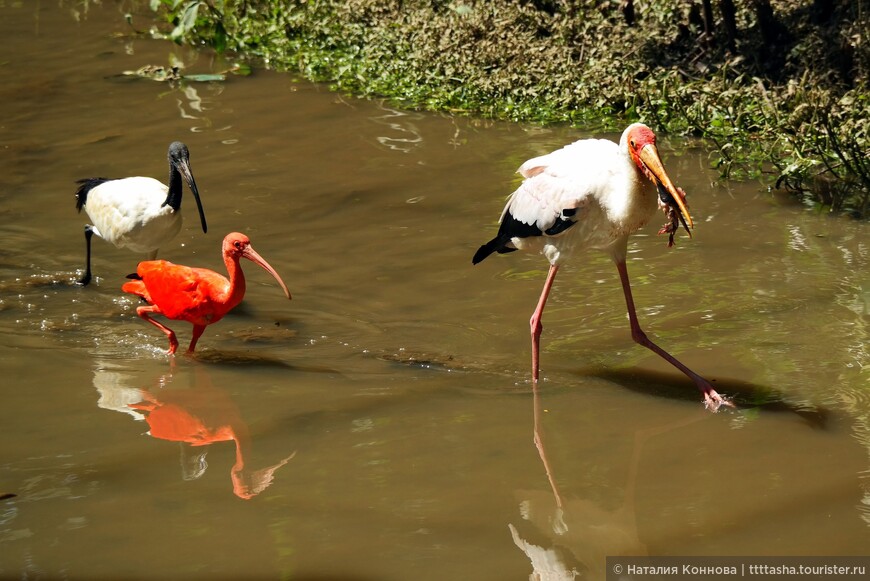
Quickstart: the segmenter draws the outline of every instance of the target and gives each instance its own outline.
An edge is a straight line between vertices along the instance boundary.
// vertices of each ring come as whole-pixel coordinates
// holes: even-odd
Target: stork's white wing
[[[560,219],[573,221],[577,210],[583,208],[602,190],[613,170],[613,161],[618,150],[618,145],[608,140],[588,139],[578,141],[549,154],[528,160],[517,171],[526,178],[511,196],[502,215],[502,221],[507,213],[523,223],[536,226],[541,232],[546,232]]]

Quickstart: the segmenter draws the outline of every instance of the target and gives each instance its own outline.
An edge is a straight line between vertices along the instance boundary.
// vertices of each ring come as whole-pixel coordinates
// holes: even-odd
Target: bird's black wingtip
[[[133,280],[142,280],[142,277],[137,274],[139,273],[133,273],[126,275],[126,277],[125,278]]]

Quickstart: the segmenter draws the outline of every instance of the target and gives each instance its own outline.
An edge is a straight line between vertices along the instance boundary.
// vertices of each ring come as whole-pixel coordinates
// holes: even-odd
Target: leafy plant
[[[870,49],[866,44],[867,0],[820,2],[809,0],[780,0],[775,13],[767,0],[738,4],[728,1],[717,5],[737,7],[735,15],[701,11],[711,2],[671,0],[633,5],[632,26],[621,2],[582,0],[405,0],[398,2],[360,0],[150,0],[174,28],[166,34],[173,40],[208,44],[219,51],[234,51],[279,70],[296,71],[313,80],[327,82],[337,91],[393,99],[403,106],[527,122],[579,124],[589,128],[615,129],[628,121],[644,120],[663,130],[706,138],[716,146],[712,161],[724,177],[767,179],[821,205],[867,215],[870,193],[867,76],[870,65]],[[723,21],[729,26],[727,35],[722,34]]]
[[[167,16],[167,20],[175,26],[166,37],[178,43],[196,36],[205,37],[208,44],[219,52],[223,52],[226,48],[227,37],[223,22],[223,14],[216,6],[224,4],[218,1],[214,6],[203,0],[150,0],[151,9],[156,12],[163,9]]]

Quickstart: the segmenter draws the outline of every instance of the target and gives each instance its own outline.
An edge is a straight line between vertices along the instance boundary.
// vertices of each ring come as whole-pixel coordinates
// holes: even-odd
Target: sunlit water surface
[[[870,358],[870,238],[867,224],[810,212],[754,183],[717,184],[700,144],[663,138],[659,145],[672,178],[687,190],[697,229],[671,249],[655,233],[659,218],[631,240],[629,264],[641,321],[650,335],[742,405],[736,413],[707,414],[690,382],[651,353],[632,343],[615,269],[604,255],[589,254],[562,271],[545,315],[538,422],[542,453],[534,446],[534,395],[529,382],[528,322],[547,266],[541,256],[510,254],[471,267],[470,256],[494,231],[504,198],[518,183],[514,170],[525,160],[587,135],[571,128],[538,128],[418,113],[336,95],[325,88],[262,70],[224,82],[167,84],[120,75],[148,64],[167,65],[172,54],[194,73],[215,72],[227,65],[211,55],[132,35],[115,3],[0,2],[0,35],[4,40],[0,172],[3,251],[0,257],[0,371],[3,375],[0,438],[0,493],[16,495],[0,503],[0,578],[185,578],[205,576],[367,580],[440,579],[526,579],[536,566],[602,579],[606,555],[867,555],[870,502],[867,477]],[[167,357],[165,336],[134,315],[138,301],[119,289],[141,257],[94,239],[95,284],[83,289],[73,284],[84,268],[83,214],[75,213],[74,181],[82,177],[144,175],[167,179],[166,148],[175,139],[186,141],[209,222],[208,235],[199,231],[189,191],[183,204],[189,220],[161,257],[221,271],[220,240],[228,231],[244,231],[291,288],[289,303],[270,276],[249,262],[246,302],[203,335],[196,357]],[[171,323],[185,348],[191,325]]]

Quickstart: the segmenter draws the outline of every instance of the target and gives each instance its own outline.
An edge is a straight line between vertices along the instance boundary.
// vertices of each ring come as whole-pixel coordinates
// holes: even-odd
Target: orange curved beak
[[[242,256],[255,263],[271,274],[278,282],[287,298],[291,299],[290,293],[287,287],[281,278],[271,265],[263,258],[262,258],[249,244],[242,254]]]
[[[691,232],[688,228],[693,228],[693,222],[691,217],[681,195],[677,191],[664,168],[656,148],[654,144],[648,144],[641,149],[639,156],[640,159],[655,178],[664,188],[676,204],[683,218],[684,226],[688,225],[686,230],[691,238]]]

